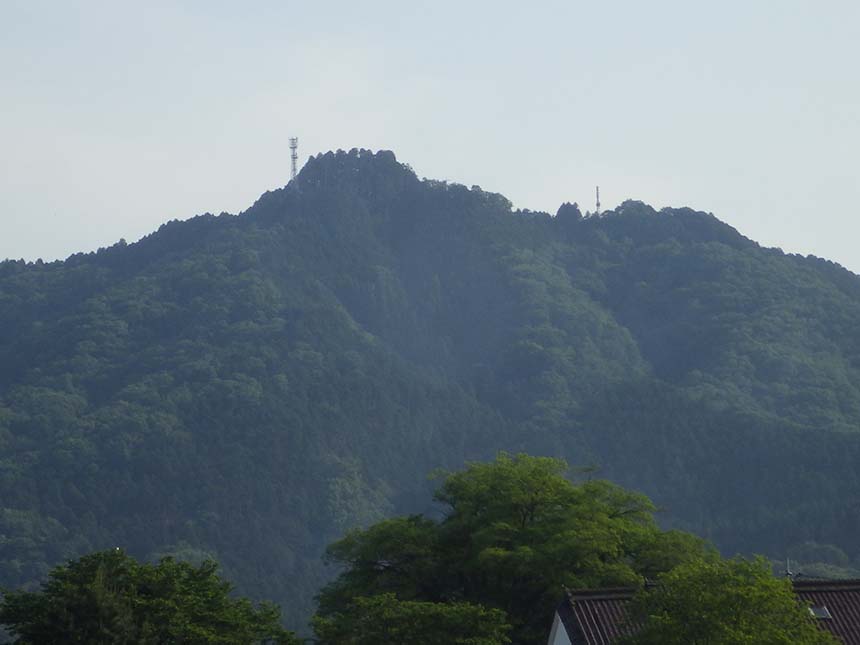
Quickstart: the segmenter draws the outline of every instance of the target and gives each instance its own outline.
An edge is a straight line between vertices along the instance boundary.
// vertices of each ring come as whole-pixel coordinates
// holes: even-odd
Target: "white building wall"
[[[568,636],[565,628],[557,612],[556,611],[554,618],[551,631],[548,642],[548,645],[571,645],[571,642]]]

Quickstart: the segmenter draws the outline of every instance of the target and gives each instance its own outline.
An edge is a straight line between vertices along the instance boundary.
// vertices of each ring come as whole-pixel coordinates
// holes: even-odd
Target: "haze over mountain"
[[[635,197],[658,207],[683,204],[710,211],[762,244],[827,257],[860,274],[860,260],[853,240],[860,236],[860,223],[851,210],[860,200],[854,160],[860,143],[860,41],[856,37],[860,3],[832,0],[825,5],[794,0],[778,5],[729,0],[714,5],[670,0],[609,4],[546,0],[537,6],[476,0],[411,4],[389,0],[297,4],[260,0],[252,11],[230,3],[121,3],[12,0],[0,4],[0,100],[6,109],[0,127],[5,155],[0,156],[0,258],[56,260],[120,240],[137,240],[167,220],[202,212],[241,211],[267,188],[284,184],[289,174],[288,136],[300,137],[300,155],[339,147],[394,148],[425,177],[441,178],[504,193],[516,206],[553,212],[561,202],[575,198],[593,205],[594,184],[600,184],[605,207]]]
[[[763,248],[712,216],[685,208],[656,210],[633,200],[599,216],[584,217],[577,205],[564,204],[556,214],[513,210],[505,196],[418,177],[390,153],[355,150],[313,157],[288,187],[265,194],[242,215],[208,215],[166,224],[143,240],[52,263],[3,262],[0,271],[0,585],[34,584],[54,564],[67,557],[119,544],[138,557],[216,555],[242,592],[279,601],[295,626],[309,613],[313,593],[329,574],[319,559],[323,546],[348,530],[397,512],[426,512],[427,472],[493,456],[499,450],[558,455],[648,494],[664,509],[663,522],[710,537],[724,552],[764,552],[777,557],[819,544],[841,566],[857,561],[860,426],[860,278],[829,261]]]

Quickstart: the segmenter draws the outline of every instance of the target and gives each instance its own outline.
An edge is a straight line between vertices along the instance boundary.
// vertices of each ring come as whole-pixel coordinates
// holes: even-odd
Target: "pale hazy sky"
[[[604,208],[631,197],[661,206],[687,206],[711,212],[762,244],[826,257],[860,273],[858,151],[860,147],[860,2],[848,1],[517,2],[373,2],[165,2],[0,0],[0,258],[53,259],[111,244],[124,236],[130,243],[168,220],[207,212],[240,212],[265,191],[284,185],[289,177],[288,136],[300,137],[300,159],[334,148],[392,149],[421,176],[454,181],[506,194],[517,207],[554,212],[562,201],[574,201],[593,209],[594,186],[599,183]]]

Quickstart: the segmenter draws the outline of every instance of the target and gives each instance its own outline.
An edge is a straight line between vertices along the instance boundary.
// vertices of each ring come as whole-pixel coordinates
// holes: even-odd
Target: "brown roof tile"
[[[860,580],[829,581],[809,580],[794,580],[794,586],[795,592],[799,598],[815,607],[826,607],[832,618],[824,618],[816,620],[819,626],[831,632],[847,645],[860,645]]]
[[[626,624],[626,614],[627,604],[636,590],[631,588],[568,591],[566,600],[559,607],[559,614],[573,645],[609,645],[630,632]]]

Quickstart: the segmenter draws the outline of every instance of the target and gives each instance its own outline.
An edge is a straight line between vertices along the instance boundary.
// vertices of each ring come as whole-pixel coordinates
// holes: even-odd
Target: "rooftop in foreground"
[[[548,645],[611,645],[635,630],[637,626],[627,623],[627,608],[636,588],[608,588],[571,591],[567,591],[566,597],[558,606]],[[820,627],[830,632],[846,645],[860,645],[860,579],[844,580],[826,580],[804,579],[793,581],[794,590],[799,599],[808,604]]]

